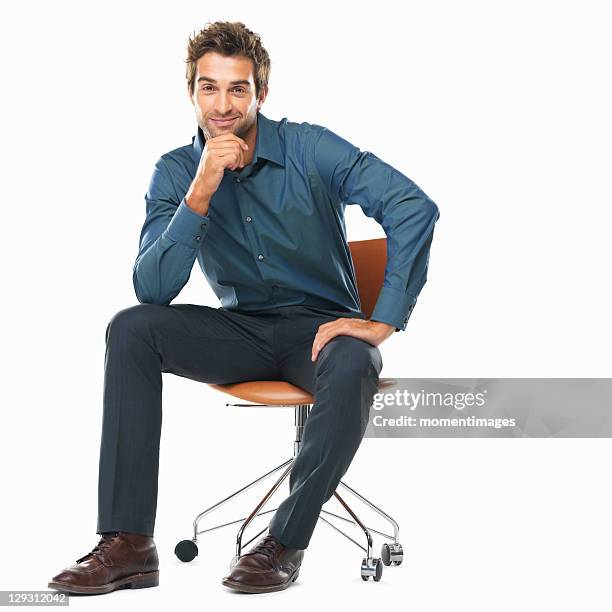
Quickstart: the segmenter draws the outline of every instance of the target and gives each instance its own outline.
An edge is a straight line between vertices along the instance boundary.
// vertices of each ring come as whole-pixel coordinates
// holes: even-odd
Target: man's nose
[[[229,95],[225,93],[220,93],[216,98],[215,110],[218,115],[223,116],[227,114],[231,110],[232,104],[231,99]]]

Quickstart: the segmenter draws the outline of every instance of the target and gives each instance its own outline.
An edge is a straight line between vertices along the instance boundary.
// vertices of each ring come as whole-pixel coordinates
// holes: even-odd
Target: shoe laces
[[[268,534],[245,555],[251,555],[260,554],[265,556],[272,566],[272,560],[280,544],[272,534]]]
[[[105,556],[112,543],[119,537],[119,532],[109,534],[102,534],[99,542],[89,553],[77,560],[77,564],[90,557],[94,557],[100,561],[103,565],[108,566],[110,565]]]

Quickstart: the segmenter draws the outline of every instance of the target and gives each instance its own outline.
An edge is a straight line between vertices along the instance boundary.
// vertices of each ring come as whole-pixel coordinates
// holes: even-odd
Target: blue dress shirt
[[[139,250],[133,270],[133,282],[138,302],[168,305],[188,282],[196,258],[207,280],[225,309],[255,312],[282,306],[307,305],[360,314],[360,303],[346,233],[344,214],[346,204],[360,204],[365,214],[381,224],[387,236],[387,262],[383,286],[370,319],[394,325],[397,331],[405,329],[418,295],[426,281],[430,246],[439,212],[436,204],[410,179],[368,151],[362,151],[327,128],[314,124],[271,120],[258,111],[255,149],[251,164],[233,171],[227,169],[205,215],[200,215],[188,206],[184,198],[195,176],[206,140],[200,128],[191,143],[163,154],[156,163],[145,195],[146,217],[141,232]]]

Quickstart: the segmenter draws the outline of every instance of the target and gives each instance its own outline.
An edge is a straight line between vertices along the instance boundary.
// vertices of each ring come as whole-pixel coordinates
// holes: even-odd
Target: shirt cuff
[[[208,215],[200,215],[188,206],[184,197],[166,228],[166,233],[173,241],[178,242],[190,247],[199,248],[200,244],[209,228],[210,220]]]
[[[416,298],[408,293],[401,292],[388,287],[382,287],[374,309],[369,320],[384,322],[395,326],[397,331],[404,331],[413,309],[416,303]]]

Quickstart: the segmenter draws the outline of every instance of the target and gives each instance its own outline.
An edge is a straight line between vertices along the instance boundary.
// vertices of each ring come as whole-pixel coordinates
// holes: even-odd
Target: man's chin
[[[231,133],[234,133],[234,129],[224,128],[211,128],[210,131],[213,137]]]
[[[236,134],[240,126],[233,125],[229,127],[222,127],[211,125],[213,126],[208,126],[209,131],[213,137],[231,133]]]

